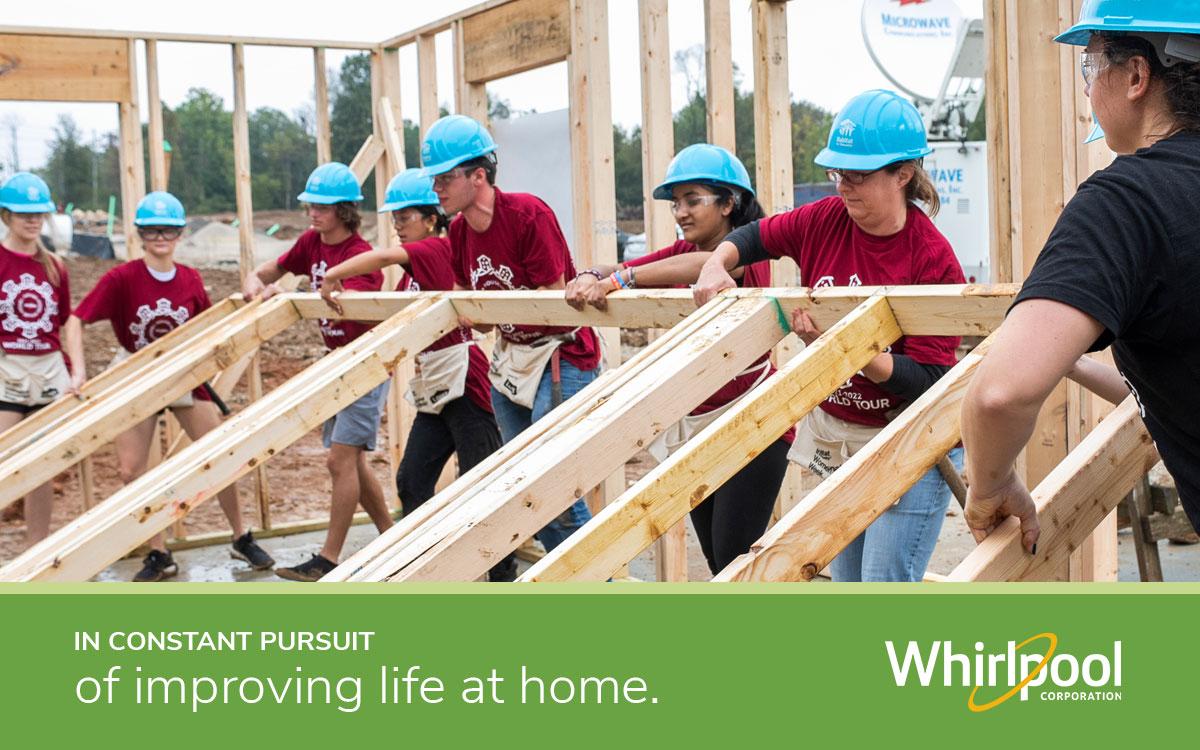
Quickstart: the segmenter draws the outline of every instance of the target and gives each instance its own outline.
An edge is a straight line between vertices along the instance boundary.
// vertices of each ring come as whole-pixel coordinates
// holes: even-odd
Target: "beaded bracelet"
[[[597,281],[602,281],[604,277],[599,273],[600,272],[593,268],[592,269],[588,269],[578,272],[575,278],[576,279],[584,275],[591,275],[595,277]]]

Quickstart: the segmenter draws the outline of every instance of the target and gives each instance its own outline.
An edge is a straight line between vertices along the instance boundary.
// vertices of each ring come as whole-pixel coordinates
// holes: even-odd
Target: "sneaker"
[[[517,563],[515,553],[511,553],[494,566],[488,572],[488,581],[493,583],[508,582],[515,582],[517,575]]]
[[[275,561],[265,550],[258,545],[251,532],[247,531],[245,534],[235,540],[232,545],[231,557],[245,561],[255,570],[268,570],[274,567]]]
[[[165,552],[157,550],[153,550],[145,557],[143,568],[133,577],[132,582],[157,582],[178,574],[178,567],[169,551]]]
[[[336,563],[330,561],[319,554],[314,554],[307,562],[288,568],[277,568],[275,572],[277,576],[290,580],[304,582],[315,582],[331,571],[336,567]]]

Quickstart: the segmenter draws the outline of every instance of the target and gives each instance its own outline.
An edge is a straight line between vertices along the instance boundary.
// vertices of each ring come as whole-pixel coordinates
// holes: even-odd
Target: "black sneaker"
[[[245,561],[255,570],[267,570],[274,567],[275,561],[265,550],[258,545],[251,532],[247,531],[244,535],[234,540],[232,546],[231,557]]]
[[[504,582],[515,582],[517,575],[517,562],[515,553],[511,553],[494,566],[488,572],[488,581],[493,583]]]
[[[178,574],[178,567],[169,551],[165,552],[157,550],[153,550],[145,557],[143,568],[133,577],[132,582],[157,582]]]
[[[277,568],[275,572],[277,576],[290,580],[304,582],[315,582],[337,567],[335,563],[330,561],[319,554],[314,554],[307,562],[288,568]]]

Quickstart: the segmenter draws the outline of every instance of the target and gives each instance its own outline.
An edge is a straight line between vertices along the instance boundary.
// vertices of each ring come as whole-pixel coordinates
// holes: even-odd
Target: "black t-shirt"
[[[1173,135],[1133,154],[1118,157],[1111,166],[1089,177],[1064,209],[1014,304],[1033,298],[1053,299],[1076,308],[1100,322],[1106,329],[1089,350],[1094,352],[1112,344],[1117,366],[1132,387],[1146,425],[1175,483],[1193,526],[1200,530],[1200,133]]]

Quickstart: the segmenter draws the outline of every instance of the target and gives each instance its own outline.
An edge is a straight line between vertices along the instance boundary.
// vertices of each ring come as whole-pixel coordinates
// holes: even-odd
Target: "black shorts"
[[[0,411],[13,412],[24,415],[28,415],[38,411],[48,404],[35,405],[31,406],[23,404],[19,404],[0,400]]]

